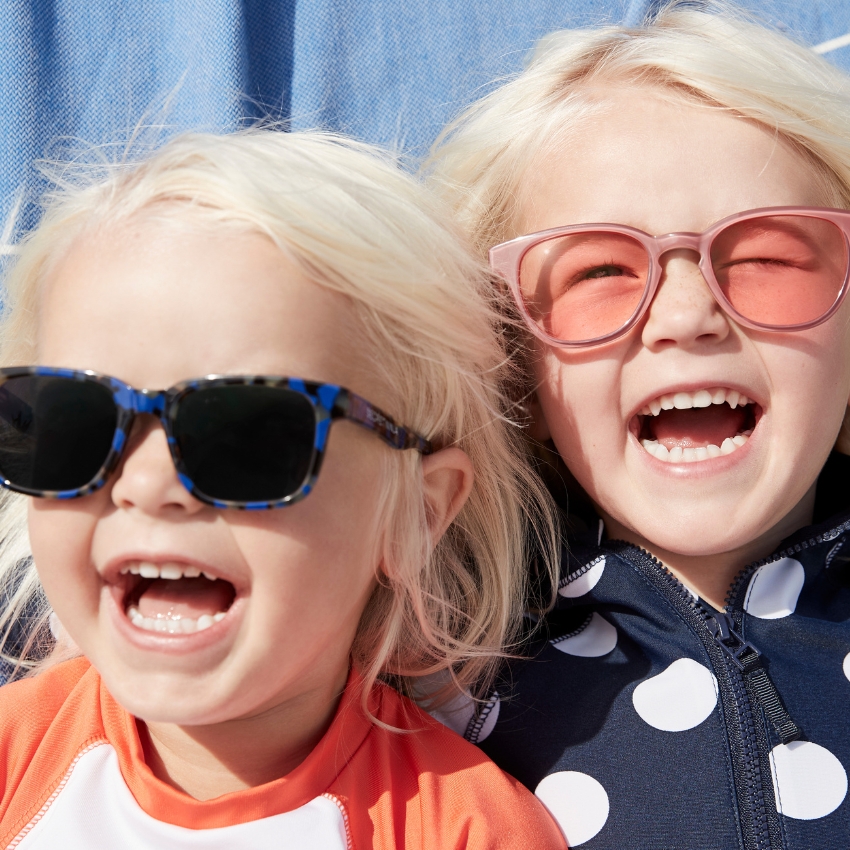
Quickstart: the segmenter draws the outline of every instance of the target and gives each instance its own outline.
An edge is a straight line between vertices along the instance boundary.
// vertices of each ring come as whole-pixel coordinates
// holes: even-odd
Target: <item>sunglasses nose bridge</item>
[[[133,415],[142,414],[150,414],[160,417],[164,414],[167,401],[165,392],[157,390],[138,390],[126,385],[115,387],[114,394],[114,399],[119,408]]]

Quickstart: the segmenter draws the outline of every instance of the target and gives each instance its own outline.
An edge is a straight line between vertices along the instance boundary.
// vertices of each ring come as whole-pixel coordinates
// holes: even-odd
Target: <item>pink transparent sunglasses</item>
[[[699,267],[709,289],[723,310],[741,326],[760,331],[784,332],[805,330],[826,321],[838,310],[846,294],[850,269],[850,211],[811,207],[774,207],[746,211],[724,218],[701,233],[683,232],[654,236],[629,226],[603,223],[567,226],[525,235],[491,248],[490,267],[507,281],[521,313],[532,332],[543,341],[558,347],[585,347],[614,340],[631,330],[645,314],[657,291],[662,274],[661,255],[682,249],[699,253]]]

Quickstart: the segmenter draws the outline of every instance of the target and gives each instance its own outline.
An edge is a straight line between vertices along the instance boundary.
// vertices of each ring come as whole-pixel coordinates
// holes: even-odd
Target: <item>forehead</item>
[[[627,223],[656,235],[676,231],[700,231],[721,218],[743,210],[782,205],[824,205],[822,184],[810,163],[787,142],[767,128],[724,109],[689,101],[676,93],[648,86],[596,89],[588,93],[592,108],[589,115],[564,128],[562,139],[551,142],[537,160],[523,186],[521,196],[520,232],[530,232],[567,224],[595,222]]]
[[[117,226],[106,226],[80,237],[47,277],[42,288],[37,339],[38,359],[42,364],[95,370],[113,375],[139,387],[163,388],[190,377],[214,373],[280,374],[341,383],[359,381],[357,352],[362,340],[352,322],[350,302],[307,278],[299,266],[269,239],[258,233],[176,219],[135,219]]]

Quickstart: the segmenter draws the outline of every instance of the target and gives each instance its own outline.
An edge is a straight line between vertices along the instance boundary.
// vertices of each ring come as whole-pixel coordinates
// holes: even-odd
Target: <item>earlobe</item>
[[[438,542],[457,515],[469,497],[474,483],[474,473],[472,463],[467,454],[458,447],[450,446],[422,458],[422,464],[424,495],[428,511],[428,520],[434,546]]]

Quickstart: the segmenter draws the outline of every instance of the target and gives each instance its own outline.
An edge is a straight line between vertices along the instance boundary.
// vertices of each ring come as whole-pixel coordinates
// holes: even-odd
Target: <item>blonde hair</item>
[[[296,261],[316,284],[346,296],[360,325],[367,356],[395,400],[387,413],[442,446],[457,445],[470,457],[476,474],[472,494],[436,547],[430,539],[418,453],[386,452],[386,486],[376,514],[383,519],[383,574],[364,612],[352,652],[370,688],[379,676],[409,691],[415,677],[447,671],[456,688],[470,689],[489,680],[501,653],[515,638],[529,588],[528,565],[534,553],[550,576],[556,574],[557,531],[546,493],[526,465],[516,431],[506,419],[514,374],[503,346],[504,322],[493,303],[488,274],[451,228],[445,208],[386,155],[370,147],[326,134],[286,133],[257,129],[226,136],[187,133],[139,164],[104,167],[80,183],[66,178],[49,200],[39,227],[22,241],[17,261],[6,276],[5,307],[0,330],[0,362],[7,366],[34,362],[39,283],[79,236],[92,228],[111,227],[139,215],[187,217],[211,226],[230,226],[264,234]],[[7,602],[0,614],[0,647],[13,662],[36,671],[44,667],[36,645],[45,639],[49,607],[38,582],[26,535],[25,497],[5,492],[0,513],[0,594]],[[11,646],[13,625],[24,636]],[[62,657],[63,640],[49,658]]]
[[[599,96],[589,90],[604,85],[649,85],[699,105],[727,110],[765,126],[799,152],[813,166],[826,205],[850,209],[850,78],[803,45],[766,26],[728,2],[672,0],[636,27],[612,26],[554,32],[541,40],[523,73],[468,108],[438,136],[426,167],[435,186],[448,200],[477,250],[483,255],[492,246],[519,235],[521,198],[526,177],[547,152],[568,144],[570,134],[580,131],[583,122],[600,108]],[[850,418],[847,414],[836,447],[850,454]]]

